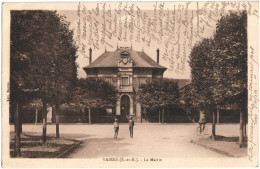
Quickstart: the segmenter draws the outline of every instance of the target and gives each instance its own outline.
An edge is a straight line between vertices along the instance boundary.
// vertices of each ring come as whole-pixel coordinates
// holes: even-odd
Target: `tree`
[[[216,31],[212,39],[204,39],[196,45],[194,46],[190,55],[190,61],[192,80],[192,85],[194,89],[194,93],[196,98],[199,103],[199,108],[208,107],[212,110],[213,116],[212,138],[215,139],[215,112],[221,108],[224,109],[228,107],[234,108],[239,107],[241,115],[240,146],[243,146],[243,126],[245,126],[245,122],[244,118],[246,113],[247,99],[247,16],[246,12],[237,13],[231,12],[231,13],[223,17],[218,21]]]
[[[91,109],[94,108],[104,108],[108,106],[115,106],[117,98],[117,92],[115,87],[109,83],[104,81],[104,80],[96,78],[89,78],[85,79],[79,79],[73,97],[73,101],[71,105],[82,108],[88,108],[89,116],[89,124],[91,124]]]
[[[20,143],[21,123],[21,113],[20,111],[21,105],[24,99],[23,96],[25,92],[23,91],[28,88],[27,83],[28,85],[28,80],[26,77],[27,72],[28,74],[29,58],[24,53],[14,54],[12,48],[12,43],[11,41],[11,45],[10,66],[10,113],[14,111],[14,116],[15,136],[15,151],[14,155],[19,157],[21,154],[20,147]],[[11,30],[12,28],[12,23],[11,25]]]
[[[159,109],[159,124],[162,120],[162,123],[164,122],[164,111],[166,107],[172,104],[175,104],[179,96],[179,92],[178,83],[170,79],[159,79],[148,83],[140,85],[138,93],[139,99],[139,101],[144,108]],[[161,121],[160,118],[161,111],[162,109],[162,119]]]
[[[190,97],[190,99],[192,95],[193,104],[197,105],[198,109],[212,112],[212,138],[215,139],[215,112],[217,108],[216,101],[215,103],[213,92],[214,86],[217,80],[215,77],[218,73],[219,68],[217,67],[221,64],[215,63],[214,56],[212,52],[214,49],[214,41],[211,39],[203,39],[203,40],[194,46],[189,57],[190,57],[190,62],[192,81],[192,91],[193,91]]]
[[[240,147],[244,146],[244,137],[243,130],[246,126],[245,118],[247,114],[247,54],[247,14],[244,10],[243,12],[232,12],[228,15],[224,16],[218,21],[215,35],[214,36],[215,44],[214,55],[216,63],[221,64],[217,75],[220,80],[216,84],[214,88],[214,96],[215,100],[220,106],[238,108],[240,112],[240,137],[239,141]]]
[[[46,104],[59,104],[68,98],[68,91],[75,82],[77,73],[77,66],[75,62],[77,49],[73,40],[73,31],[69,30],[69,23],[65,21],[65,18],[57,14],[56,11],[12,11],[11,14],[11,66],[14,70],[11,74],[11,79],[21,82],[22,86],[26,86],[32,90],[39,89],[38,96],[42,101],[43,105],[43,143],[46,142]],[[18,58],[26,58],[27,62],[21,66],[22,72],[18,70],[12,61]],[[62,98],[58,97],[62,94]]]

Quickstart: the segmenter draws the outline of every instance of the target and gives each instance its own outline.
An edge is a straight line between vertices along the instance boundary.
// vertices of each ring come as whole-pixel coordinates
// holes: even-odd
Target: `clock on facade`
[[[128,58],[124,58],[123,61],[124,64],[126,64],[128,60],[126,59]]]

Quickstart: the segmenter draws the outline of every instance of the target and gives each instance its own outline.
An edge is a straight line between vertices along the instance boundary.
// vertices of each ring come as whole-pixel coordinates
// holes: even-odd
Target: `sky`
[[[160,49],[160,65],[167,67],[167,71],[164,73],[164,77],[178,79],[190,79],[189,55],[193,46],[204,38],[209,38],[213,36],[216,26],[217,21],[221,16],[221,12],[218,8],[218,5],[213,2],[210,4],[204,4],[195,2],[187,3],[160,2],[144,3],[116,2],[112,3],[106,2],[100,3],[79,3],[76,10],[58,10],[59,14],[66,17],[66,21],[70,22],[70,29],[74,31],[74,39],[79,49],[77,54],[78,56],[77,62],[78,66],[78,77],[86,77],[86,74],[82,68],[89,65],[89,48],[92,48],[92,61],[98,58],[105,50],[110,51],[116,50],[117,46],[122,47],[131,47],[136,51],[143,51],[149,55],[152,59],[156,61],[156,50]]]

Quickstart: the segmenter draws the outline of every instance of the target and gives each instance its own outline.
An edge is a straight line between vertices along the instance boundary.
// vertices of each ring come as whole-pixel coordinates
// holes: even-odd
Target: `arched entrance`
[[[120,108],[121,114],[122,120],[121,118],[122,122],[126,122],[128,121],[127,117],[129,116],[130,110],[130,100],[129,96],[125,95],[124,94],[121,98],[121,103]]]

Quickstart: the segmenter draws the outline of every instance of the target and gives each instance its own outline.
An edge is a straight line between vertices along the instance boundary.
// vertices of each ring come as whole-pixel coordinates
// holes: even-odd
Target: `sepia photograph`
[[[46,168],[54,167],[93,168],[127,168],[220,167],[259,167],[259,13],[258,2],[230,2],[226,1],[184,2],[133,2],[129,1],[117,2],[92,2],[26,3],[2,3],[2,10],[2,153],[2,167],[7,168]]]

